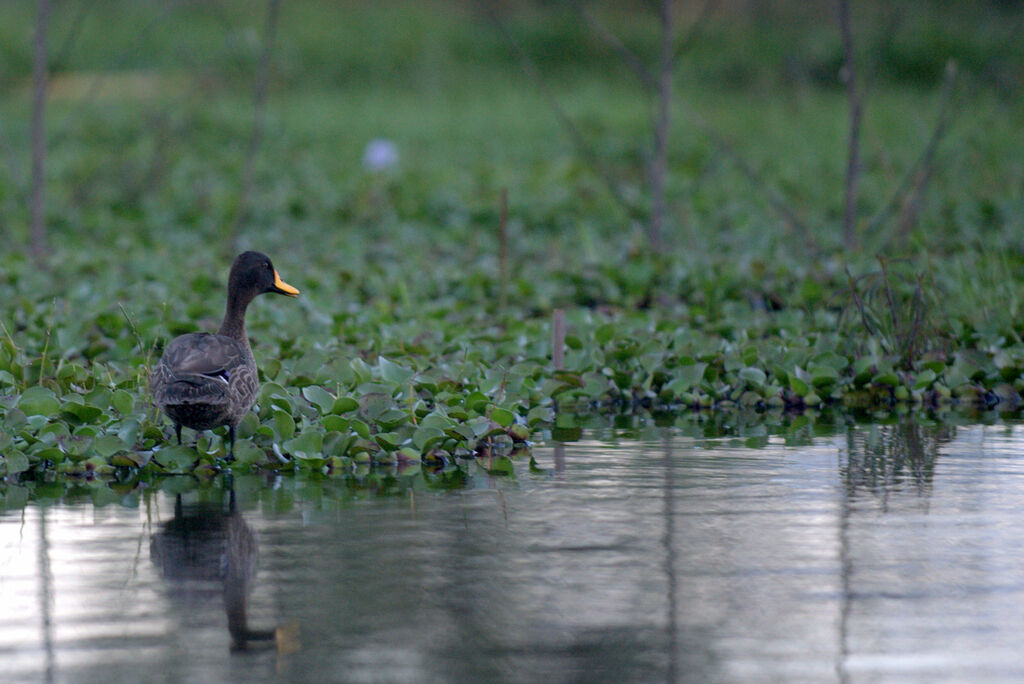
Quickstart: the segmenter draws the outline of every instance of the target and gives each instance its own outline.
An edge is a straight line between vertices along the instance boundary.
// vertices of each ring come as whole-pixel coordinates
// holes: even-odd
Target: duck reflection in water
[[[232,650],[244,651],[256,647],[268,648],[276,645],[279,651],[291,652],[297,648],[297,630],[294,626],[272,630],[249,629],[247,617],[247,601],[258,560],[258,547],[255,535],[236,508],[235,493],[231,487],[227,512],[222,503],[206,503],[183,505],[181,494],[176,497],[174,518],[162,524],[161,529],[152,536],[150,547],[151,560],[160,570],[165,579],[177,582],[218,581],[223,582],[223,597],[232,643]]]

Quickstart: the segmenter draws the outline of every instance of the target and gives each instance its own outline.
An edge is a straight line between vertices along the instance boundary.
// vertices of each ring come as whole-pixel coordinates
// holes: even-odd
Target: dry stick
[[[811,250],[817,251],[817,244],[809,227],[789,205],[779,192],[769,184],[759,172],[743,157],[736,150],[723,136],[718,133],[701,117],[691,112],[691,117],[700,131],[712,142],[718,150],[732,160],[754,188],[760,190],[773,208],[792,228],[798,232],[801,239]]]
[[[901,239],[905,240],[909,231],[916,222],[925,191],[932,176],[935,154],[947,126],[949,118],[947,114],[953,83],[957,69],[954,61],[950,60],[946,67],[939,112],[935,128],[920,161],[918,170],[915,174],[914,190],[903,206],[898,222],[898,235]]]
[[[266,116],[266,104],[270,65],[276,32],[280,4],[280,0],[269,0],[264,35],[264,43],[259,62],[254,97],[254,124],[244,163],[242,186],[231,233],[229,237],[229,251],[236,251],[238,237],[242,226],[248,215],[248,199],[252,189],[255,158],[259,150],[264,132]]]
[[[572,0],[572,5],[579,16],[583,19],[598,38],[618,54],[645,88],[650,92],[654,92],[657,88],[654,76],[644,63],[613,33],[597,20],[586,8],[580,0]]]
[[[507,309],[507,282],[509,277],[508,268],[508,246],[507,223],[508,216],[507,195],[508,193],[507,188],[502,188],[500,196],[499,239],[499,277],[500,299],[500,307],[503,312]]]
[[[31,208],[32,213],[31,246],[32,253],[37,263],[42,264],[47,250],[47,241],[45,219],[45,200],[44,196],[46,147],[45,122],[45,113],[48,79],[47,56],[47,35],[50,11],[50,0],[37,0],[37,13],[34,40],[33,67],[33,101],[31,131],[32,153]]]
[[[946,66],[938,113],[935,126],[928,144],[919,159],[908,171],[890,198],[869,224],[868,230],[869,234],[875,234],[882,223],[887,220],[906,196],[915,180],[922,178],[926,166],[933,167],[934,155],[948,125],[950,116],[948,108],[952,93],[952,88],[957,70],[956,60],[950,60]],[[930,177],[931,168],[927,168],[927,173]]]
[[[59,69],[66,60],[79,36],[84,25],[84,21],[90,11],[96,3],[96,0],[90,0],[81,4],[77,13],[62,43],[58,49],[54,51],[54,56],[51,62]]]
[[[657,113],[654,124],[653,152],[649,167],[652,210],[648,228],[648,239],[651,246],[657,250],[662,247],[665,210],[665,187],[667,170],[668,138],[670,122],[670,108],[672,92],[672,77],[674,53],[673,38],[673,0],[662,0],[660,15],[662,26],[662,39],[657,96]]]
[[[566,332],[565,311],[561,309],[554,309],[552,315],[552,358],[555,371],[561,371],[564,367],[564,351]]]
[[[560,106],[553,93],[534,62],[509,32],[492,5],[488,3],[485,8],[489,17],[507,43],[510,45],[519,58],[524,71],[534,82],[562,127],[579,153],[595,172],[599,175],[613,197],[632,219],[641,220],[645,218],[640,210],[625,197],[612,175],[600,162],[598,156],[571,119]]]
[[[856,208],[860,167],[860,137],[862,105],[857,88],[857,84],[849,0],[839,0],[838,11],[844,58],[842,77],[846,84],[850,118],[850,126],[848,144],[848,160],[845,187],[845,205],[843,227],[843,242],[846,249],[854,249],[856,242]]]

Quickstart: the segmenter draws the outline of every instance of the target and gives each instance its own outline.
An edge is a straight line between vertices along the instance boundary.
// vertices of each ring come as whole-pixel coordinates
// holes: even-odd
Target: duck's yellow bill
[[[277,291],[288,296],[295,297],[301,294],[299,290],[283,281],[275,269],[274,272],[274,285]]]

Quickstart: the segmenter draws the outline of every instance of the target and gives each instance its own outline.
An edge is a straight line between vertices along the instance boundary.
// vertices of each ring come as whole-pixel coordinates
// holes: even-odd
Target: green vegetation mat
[[[233,469],[353,474],[373,464],[455,467],[479,456],[503,458],[542,438],[572,439],[590,415],[633,412],[678,425],[710,411],[781,417],[824,408],[868,411],[1015,408],[1024,389],[1021,295],[1024,220],[1024,107],[1017,96],[1024,71],[998,9],[965,10],[954,36],[940,22],[912,11],[889,45],[875,13],[861,16],[865,53],[877,56],[877,78],[866,98],[858,247],[840,246],[847,105],[835,78],[838,34],[829,16],[797,20],[788,2],[767,18],[723,16],[707,24],[706,47],[678,68],[668,176],[669,221],[665,248],[650,249],[641,222],[613,200],[595,168],[581,158],[542,95],[484,15],[458,4],[448,13],[424,12],[417,3],[355,4],[283,3],[264,133],[255,153],[250,192],[243,195],[263,18],[245,2],[217,7],[95,3],[55,65],[48,108],[47,252],[41,264],[29,256],[31,3],[14,4],[1,32],[7,56],[0,98],[0,198],[5,244],[0,259],[0,473],[8,482],[46,479],[56,473],[134,478],[212,469],[225,451],[223,431],[180,448],[148,399],[147,373],[172,335],[216,328],[224,307],[224,281],[234,252],[252,248],[269,253],[283,278],[303,291],[297,300],[261,296],[249,309],[248,327],[264,383],[256,409],[241,424]],[[564,11],[532,7],[505,20],[545,74],[548,85],[626,195],[644,208],[648,104],[623,68]],[[948,56],[960,60],[949,125],[937,147],[915,222],[905,226],[883,211],[928,144],[940,104],[939,83]],[[389,171],[363,169],[363,148],[374,137],[394,140],[400,161]],[[552,313],[564,309],[568,330],[563,370],[552,368]],[[640,21],[627,37],[642,56],[655,35]],[[57,13],[52,50],[71,34],[72,15]],[[696,115],[729,141],[731,155],[693,124]],[[779,197],[801,217],[800,229],[775,209]],[[500,238],[502,193],[508,193],[506,237]]]

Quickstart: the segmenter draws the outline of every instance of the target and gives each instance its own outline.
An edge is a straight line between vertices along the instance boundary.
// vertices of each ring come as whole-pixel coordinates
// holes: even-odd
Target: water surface
[[[907,419],[894,425],[845,427],[797,439],[764,434],[754,439],[708,439],[671,428],[643,432],[644,439],[621,438],[614,429],[586,434],[579,442],[535,448],[536,468],[517,460],[514,475],[489,475],[482,463],[467,466],[464,477],[382,475],[375,482],[266,476],[235,477],[233,497],[223,488],[170,479],[151,487],[115,490],[94,482],[56,502],[9,483],[2,491],[9,509],[0,514],[0,679],[23,682],[292,680],[352,682],[783,681],[1020,681],[1024,676],[1019,636],[1024,632],[1024,465],[1020,425],[926,426]]]

